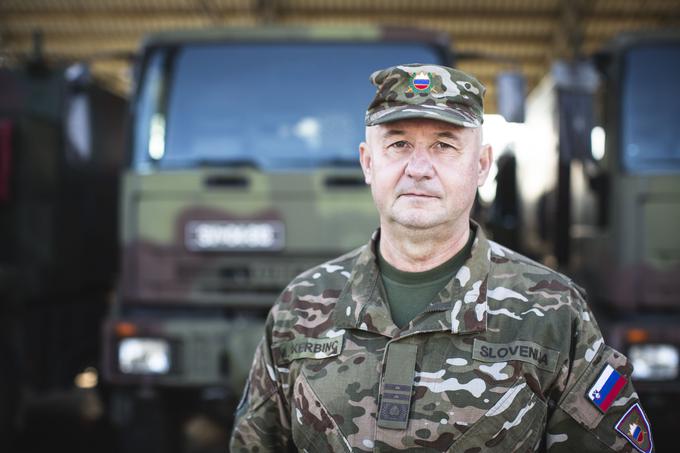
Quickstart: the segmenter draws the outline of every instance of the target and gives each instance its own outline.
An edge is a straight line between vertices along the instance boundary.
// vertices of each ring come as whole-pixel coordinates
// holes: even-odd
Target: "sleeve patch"
[[[615,426],[616,431],[618,432],[626,439],[639,451],[643,453],[651,453],[653,447],[653,443],[651,434],[650,425],[639,403],[634,403],[619,420]]]
[[[588,399],[603,413],[606,413],[621,391],[627,383],[627,379],[610,365],[606,364],[589,390],[587,394]]]

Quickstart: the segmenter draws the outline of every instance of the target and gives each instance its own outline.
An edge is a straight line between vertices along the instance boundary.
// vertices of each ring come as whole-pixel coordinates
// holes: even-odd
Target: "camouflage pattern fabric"
[[[478,226],[472,225],[477,230],[471,257],[438,295],[438,299],[401,330],[392,323],[388,306],[378,291],[379,272],[375,259],[377,231],[368,245],[298,276],[283,292],[268,316],[266,333],[255,354],[248,384],[238,411],[231,442],[231,452],[278,452],[282,451],[331,452],[445,451],[476,452],[547,451],[551,453],[569,452],[634,451],[631,443],[614,430],[616,423],[639,400],[630,382],[632,367],[626,357],[605,345],[598,326],[584,299],[583,291],[567,278],[489,240]],[[381,399],[389,398],[384,375],[407,367],[408,360],[386,364],[399,344],[415,352],[409,406],[404,430],[379,426]],[[607,364],[628,380],[604,413],[586,396]]]
[[[461,71],[448,67],[436,65],[406,64],[374,72],[369,79],[377,89],[376,94],[365,114],[365,125],[370,126],[410,118],[427,118],[444,121],[465,127],[479,127],[483,122],[483,97],[486,89],[476,78]]]

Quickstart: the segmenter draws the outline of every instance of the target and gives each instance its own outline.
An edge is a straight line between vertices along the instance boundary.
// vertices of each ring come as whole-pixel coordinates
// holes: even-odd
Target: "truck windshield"
[[[373,71],[397,64],[411,62],[443,64],[443,56],[436,47],[421,44],[367,43],[320,44],[291,43],[274,44],[185,45],[181,47],[157,49],[148,57],[136,104],[133,165],[138,169],[150,168],[171,169],[226,165],[248,165],[267,170],[335,165],[358,165],[358,145],[364,138],[364,111],[376,91],[367,78]]]
[[[680,114],[680,46],[668,46],[642,47],[631,50],[625,58],[622,100],[622,149],[624,168],[630,172],[643,173],[676,172],[680,170],[680,128],[678,124]]]

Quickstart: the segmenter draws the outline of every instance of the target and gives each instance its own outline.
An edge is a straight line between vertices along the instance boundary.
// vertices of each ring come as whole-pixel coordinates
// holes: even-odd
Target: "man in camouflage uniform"
[[[477,187],[485,181],[491,162],[491,149],[480,142],[484,88],[477,80],[457,70],[433,65],[405,65],[378,71],[370,77],[378,91],[366,114],[367,138],[360,148],[361,163],[380,215],[380,228],[365,246],[298,276],[283,292],[268,316],[265,335],[257,350],[244,396],[238,409],[231,445],[231,452],[270,452],[283,451],[332,452],[447,451],[474,452],[546,451],[550,452],[653,451],[651,431],[630,380],[632,366],[625,356],[606,346],[582,292],[570,279],[487,239],[482,229],[469,219]],[[394,303],[404,294],[415,294],[408,285],[400,287],[384,277],[389,272],[422,275],[443,267],[450,270],[430,299],[412,298],[407,305],[421,307],[398,323],[395,315],[404,311]]]

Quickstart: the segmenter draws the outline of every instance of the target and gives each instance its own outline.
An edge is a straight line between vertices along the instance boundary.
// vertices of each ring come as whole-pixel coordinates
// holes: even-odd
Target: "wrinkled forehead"
[[[399,135],[413,135],[413,134],[438,136],[439,135],[445,135],[462,139],[475,136],[480,133],[481,127],[474,128],[459,126],[446,122],[437,120],[417,118],[418,119],[405,119],[366,127],[366,136],[367,140],[379,140]]]

